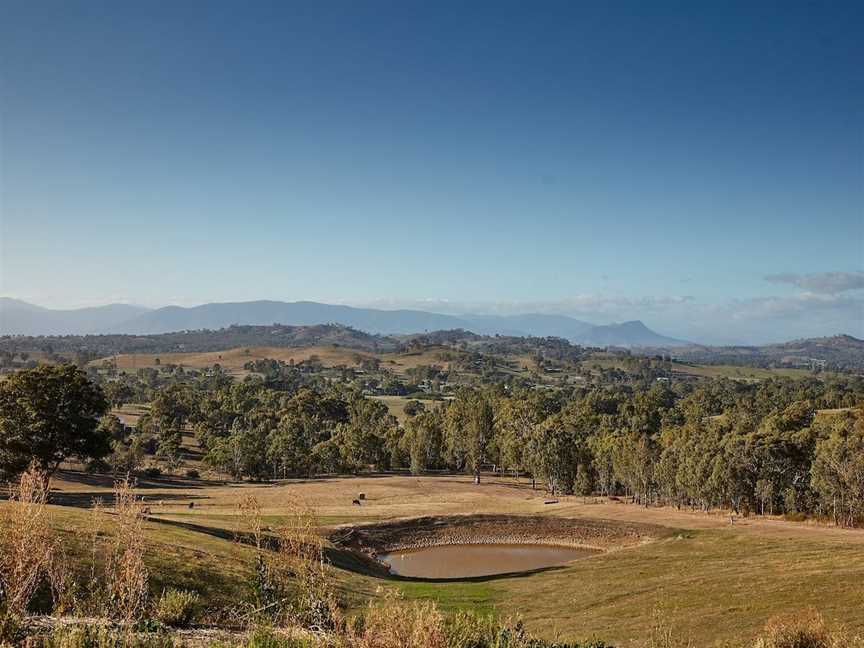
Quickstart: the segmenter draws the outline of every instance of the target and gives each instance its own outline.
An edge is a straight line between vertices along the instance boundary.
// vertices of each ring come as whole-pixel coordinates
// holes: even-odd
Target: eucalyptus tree
[[[851,412],[843,415],[834,422],[829,435],[819,440],[816,445],[814,458],[811,470],[813,487],[817,493],[825,510],[829,511],[836,523],[852,526],[864,519],[864,414]]]
[[[448,459],[453,467],[466,470],[473,474],[475,483],[480,484],[481,467],[487,460],[487,455],[493,441],[495,432],[495,418],[490,395],[479,390],[465,388],[460,391],[447,408],[445,416],[445,446]]]
[[[512,471],[518,480],[519,473],[529,471],[528,445],[534,429],[548,417],[560,409],[559,403],[548,392],[536,390],[523,390],[499,400],[495,420],[498,433],[498,446],[503,466]]]
[[[406,421],[404,434],[401,440],[401,446],[408,455],[412,474],[419,474],[428,469],[440,468],[443,464],[444,420],[439,410],[424,412],[416,415]]]

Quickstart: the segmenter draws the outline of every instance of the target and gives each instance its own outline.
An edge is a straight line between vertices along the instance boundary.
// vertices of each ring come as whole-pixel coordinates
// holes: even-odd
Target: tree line
[[[200,377],[195,382],[163,384],[153,389],[149,410],[132,431],[104,412],[123,398],[106,383],[104,391],[73,366],[41,367],[16,373],[0,383],[0,468],[10,475],[35,459],[51,472],[67,457],[77,457],[124,472],[138,469],[147,455],[173,469],[183,464],[183,434],[194,434],[209,465],[236,478],[257,480],[373,470],[456,471],[472,474],[479,484],[485,471],[493,470],[527,478],[554,494],[595,494],[623,496],[646,506],[661,504],[702,509],[728,508],[740,514],[822,515],[840,524],[858,524],[864,517],[864,389],[860,378],[776,379],[750,384],[723,379],[694,383],[589,386],[570,390],[521,388],[503,384],[469,386],[429,408],[413,407],[402,425],[389,412],[385,404],[338,383],[265,380],[257,376],[238,383],[218,374]]]

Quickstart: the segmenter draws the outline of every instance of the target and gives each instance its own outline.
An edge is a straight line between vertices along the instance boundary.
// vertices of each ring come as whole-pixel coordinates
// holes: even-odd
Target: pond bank
[[[669,530],[658,526],[609,520],[577,519],[543,516],[491,515],[449,515],[445,516],[428,516],[359,525],[342,525],[330,531],[329,538],[335,545],[357,551],[373,558],[382,553],[435,546],[480,544],[487,545],[542,545],[568,547],[607,551],[638,545],[668,534]]]

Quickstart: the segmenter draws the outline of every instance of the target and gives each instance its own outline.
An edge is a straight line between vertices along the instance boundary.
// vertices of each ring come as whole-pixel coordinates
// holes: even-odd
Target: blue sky
[[[639,318],[667,334],[710,342],[763,341],[842,332],[864,336],[864,5],[859,2],[394,2],[226,3],[0,2],[0,293],[57,308],[125,301],[152,306],[266,298],[417,307],[453,312],[562,312],[599,322]]]

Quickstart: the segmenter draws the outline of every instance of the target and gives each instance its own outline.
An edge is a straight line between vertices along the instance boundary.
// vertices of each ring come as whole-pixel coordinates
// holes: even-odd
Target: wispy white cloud
[[[387,309],[410,309],[423,310],[455,315],[477,314],[492,315],[504,315],[536,313],[568,315],[576,317],[601,318],[604,322],[638,312],[652,312],[673,306],[690,303],[695,299],[691,296],[655,296],[635,297],[591,294],[581,294],[555,300],[506,300],[484,301],[455,301],[442,298],[410,299],[383,298],[362,302],[349,302],[356,306]]]
[[[669,326],[669,332],[694,340],[720,344],[744,344],[778,342],[801,337],[816,337],[844,333],[864,337],[864,298],[850,295],[828,295],[805,292],[790,296],[773,296],[728,300],[718,303],[696,303],[667,314],[662,323]]]
[[[864,298],[845,296],[834,294],[823,294],[807,292],[788,297],[779,297],[775,296],[732,301],[730,313],[736,319],[766,319],[813,315],[832,312],[845,313],[852,316],[864,314]]]
[[[765,279],[771,283],[792,285],[813,293],[828,294],[833,295],[848,291],[864,289],[864,272],[824,272],[808,274],[784,273],[767,275]]]

